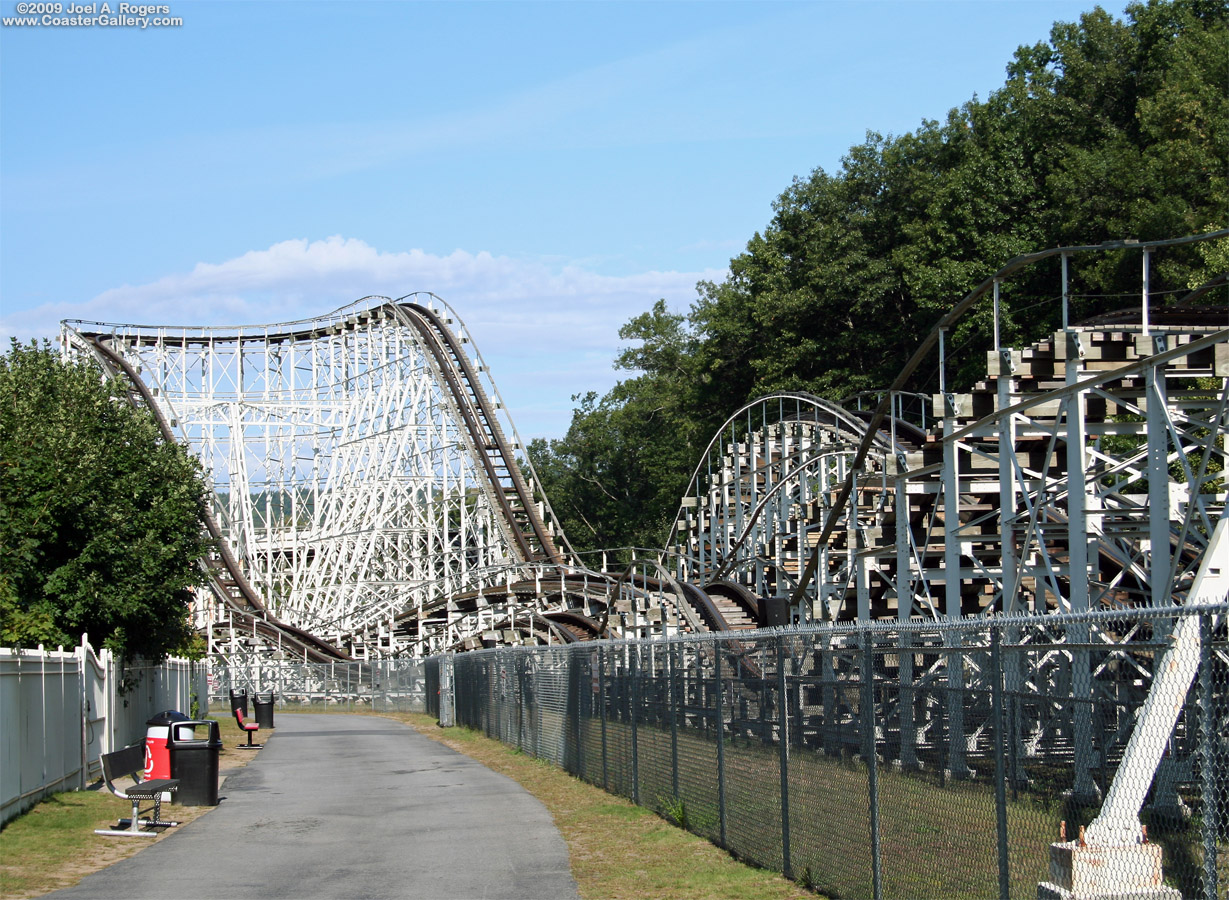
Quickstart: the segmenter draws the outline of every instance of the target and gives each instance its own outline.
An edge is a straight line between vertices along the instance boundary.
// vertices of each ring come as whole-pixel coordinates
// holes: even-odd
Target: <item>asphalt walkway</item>
[[[47,895],[56,898],[148,898],[184,900],[274,898],[578,898],[577,887],[570,873],[567,847],[545,808],[515,782],[391,719],[338,714],[280,714],[274,736],[253,761],[225,778],[218,807],[134,856],[87,877],[75,887]]]

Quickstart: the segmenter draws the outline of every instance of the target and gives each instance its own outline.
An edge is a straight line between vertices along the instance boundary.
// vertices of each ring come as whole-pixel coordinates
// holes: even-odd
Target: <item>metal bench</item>
[[[145,768],[145,748],[143,743],[138,743],[101,756],[105,786],[116,796],[132,802],[132,818],[121,819],[114,829],[95,829],[96,834],[119,836],[155,836],[160,832],[153,830],[142,830],[142,825],[149,829],[178,826],[178,822],[160,820],[162,794],[176,792],[179,786],[179,779],[158,779],[140,780]],[[153,800],[151,819],[140,819],[140,806],[142,802]],[[115,787],[115,781],[130,775],[135,783],[130,787],[123,789]]]

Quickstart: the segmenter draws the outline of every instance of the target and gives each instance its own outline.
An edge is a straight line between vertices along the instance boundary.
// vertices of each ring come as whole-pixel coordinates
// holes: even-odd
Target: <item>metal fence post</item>
[[[787,685],[785,669],[784,636],[776,636],[778,712],[778,734],[780,781],[781,816],[783,872],[786,878],[793,879],[791,858],[789,784],[788,762],[789,758]]]
[[[994,736],[996,824],[998,848],[999,890],[1001,900],[1009,900],[1010,890],[1005,776],[1006,778],[1003,702],[1003,673],[1001,647],[1001,629],[993,624],[990,627],[993,731]]]
[[[445,653],[438,658],[438,717],[440,727],[451,727],[455,724],[454,714],[454,677],[453,658],[451,654]]]
[[[823,723],[822,745],[824,753],[833,756],[843,756],[844,752],[838,723],[836,681],[834,666],[835,656],[831,632],[825,631],[820,635],[821,649],[820,654],[821,666],[820,671],[822,691]]]
[[[609,790],[608,771],[607,715],[606,686],[604,682],[605,676],[605,647],[599,650],[599,694],[601,737],[602,785],[604,790]]]
[[[525,721],[525,705],[524,684],[526,674],[524,670],[524,656],[515,653],[512,657],[512,671],[514,675],[512,682],[512,698],[517,715],[517,724],[516,745],[519,749],[524,750]]]
[[[719,825],[720,846],[727,847],[727,815],[724,746],[724,725],[722,659],[722,647],[718,641],[713,641],[715,668],[715,733],[717,744]]]
[[[678,704],[677,700],[676,679],[678,675],[678,669],[675,658],[678,648],[677,644],[670,644],[668,648],[667,663],[669,668],[668,673],[668,679],[670,713],[672,767],[672,791],[673,797],[677,802],[679,795],[678,725],[677,718]]]
[[[1204,846],[1204,896],[1210,900],[1216,900],[1218,892],[1217,849],[1217,835],[1219,828],[1219,811],[1217,803],[1216,778],[1216,761],[1213,754],[1214,738],[1217,733],[1213,705],[1214,700],[1212,662],[1214,657],[1212,651],[1212,630],[1210,616],[1203,612],[1200,616],[1200,651],[1201,787],[1203,840]]]
[[[497,650],[490,659],[484,661],[493,671],[494,678],[489,680],[494,682],[495,688],[494,699],[494,716],[488,715],[488,729],[492,718],[495,730],[493,735],[502,740],[506,740],[503,730],[502,720],[503,720],[504,677],[501,651]],[[492,736],[490,731],[487,731],[488,736]]]
[[[935,747],[938,764],[938,779],[940,787],[947,787],[951,773],[949,768],[948,749],[951,739],[950,715],[951,711],[951,690],[950,681],[945,675],[942,682],[936,680],[934,690],[941,702],[934,712],[936,728]],[[952,665],[952,653],[947,647],[948,639],[945,629],[943,636],[943,649],[940,653],[945,671]]]
[[[630,689],[630,715],[632,754],[632,799],[635,804],[640,805],[639,783],[638,726],[639,686],[638,681],[640,644],[636,644],[631,647],[629,672],[631,681]]]
[[[586,753],[582,742],[592,717],[592,674],[589,679],[583,679],[577,687],[578,691],[577,718],[577,757],[579,774],[583,781],[586,776]],[[593,665],[593,654],[585,654],[589,667]],[[583,696],[584,702],[579,701]]]
[[[1015,653],[1004,665],[1003,679],[1007,725],[1006,744],[1008,749],[1007,772],[1013,802],[1018,800],[1018,791],[1020,782],[1019,767],[1019,751],[1021,729],[1019,718],[1020,711],[1018,696],[1020,663],[1019,654]],[[1020,644],[1020,626],[1013,626],[1007,629],[1008,640],[1011,645]]]
[[[862,635],[864,648],[861,677],[860,725],[863,730],[863,753],[868,769],[868,781],[870,830],[872,861],[872,886],[874,900],[882,900],[882,870],[877,773],[877,751],[875,737],[873,667],[873,633],[867,628]]]

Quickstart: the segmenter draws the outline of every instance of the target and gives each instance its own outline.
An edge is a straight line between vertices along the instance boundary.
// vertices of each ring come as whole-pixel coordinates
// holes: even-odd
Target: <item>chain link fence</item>
[[[1039,884],[1072,882],[1071,865],[1079,866],[1082,830],[1098,816],[1116,779],[1142,797],[1138,837],[1151,860],[1159,846],[1163,870],[1133,874],[1121,884],[1150,884],[1155,896],[1224,897],[1229,876],[1224,843],[1229,836],[1229,651],[1223,605],[1201,608],[846,627],[840,626],[669,639],[478,651],[446,658],[455,671],[455,720],[555,764],[595,785],[633,800],[754,864],[775,869],[830,897],[1039,897]],[[1156,671],[1172,668],[1181,655],[1191,666],[1176,721],[1143,710]],[[1154,724],[1157,765],[1128,750],[1137,722]],[[1174,639],[1181,621],[1189,616],[1196,641]],[[1063,840],[1071,852],[1052,869],[1052,845]],[[438,687],[438,657],[428,678]]]

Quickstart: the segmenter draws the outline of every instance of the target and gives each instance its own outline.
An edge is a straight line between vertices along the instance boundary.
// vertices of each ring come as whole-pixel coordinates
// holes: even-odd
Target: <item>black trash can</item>
[[[180,784],[174,799],[178,804],[189,806],[214,806],[218,804],[219,756],[222,746],[218,723],[213,720],[191,720],[171,724],[168,745],[172,777],[180,780]]]
[[[272,692],[262,694],[253,694],[253,700],[255,720],[262,730],[274,728],[274,696]]]
[[[247,693],[246,689],[237,691],[231,688],[230,693],[230,706],[232,713],[236,710],[240,710],[245,718],[247,718],[248,712],[248,706]]]

